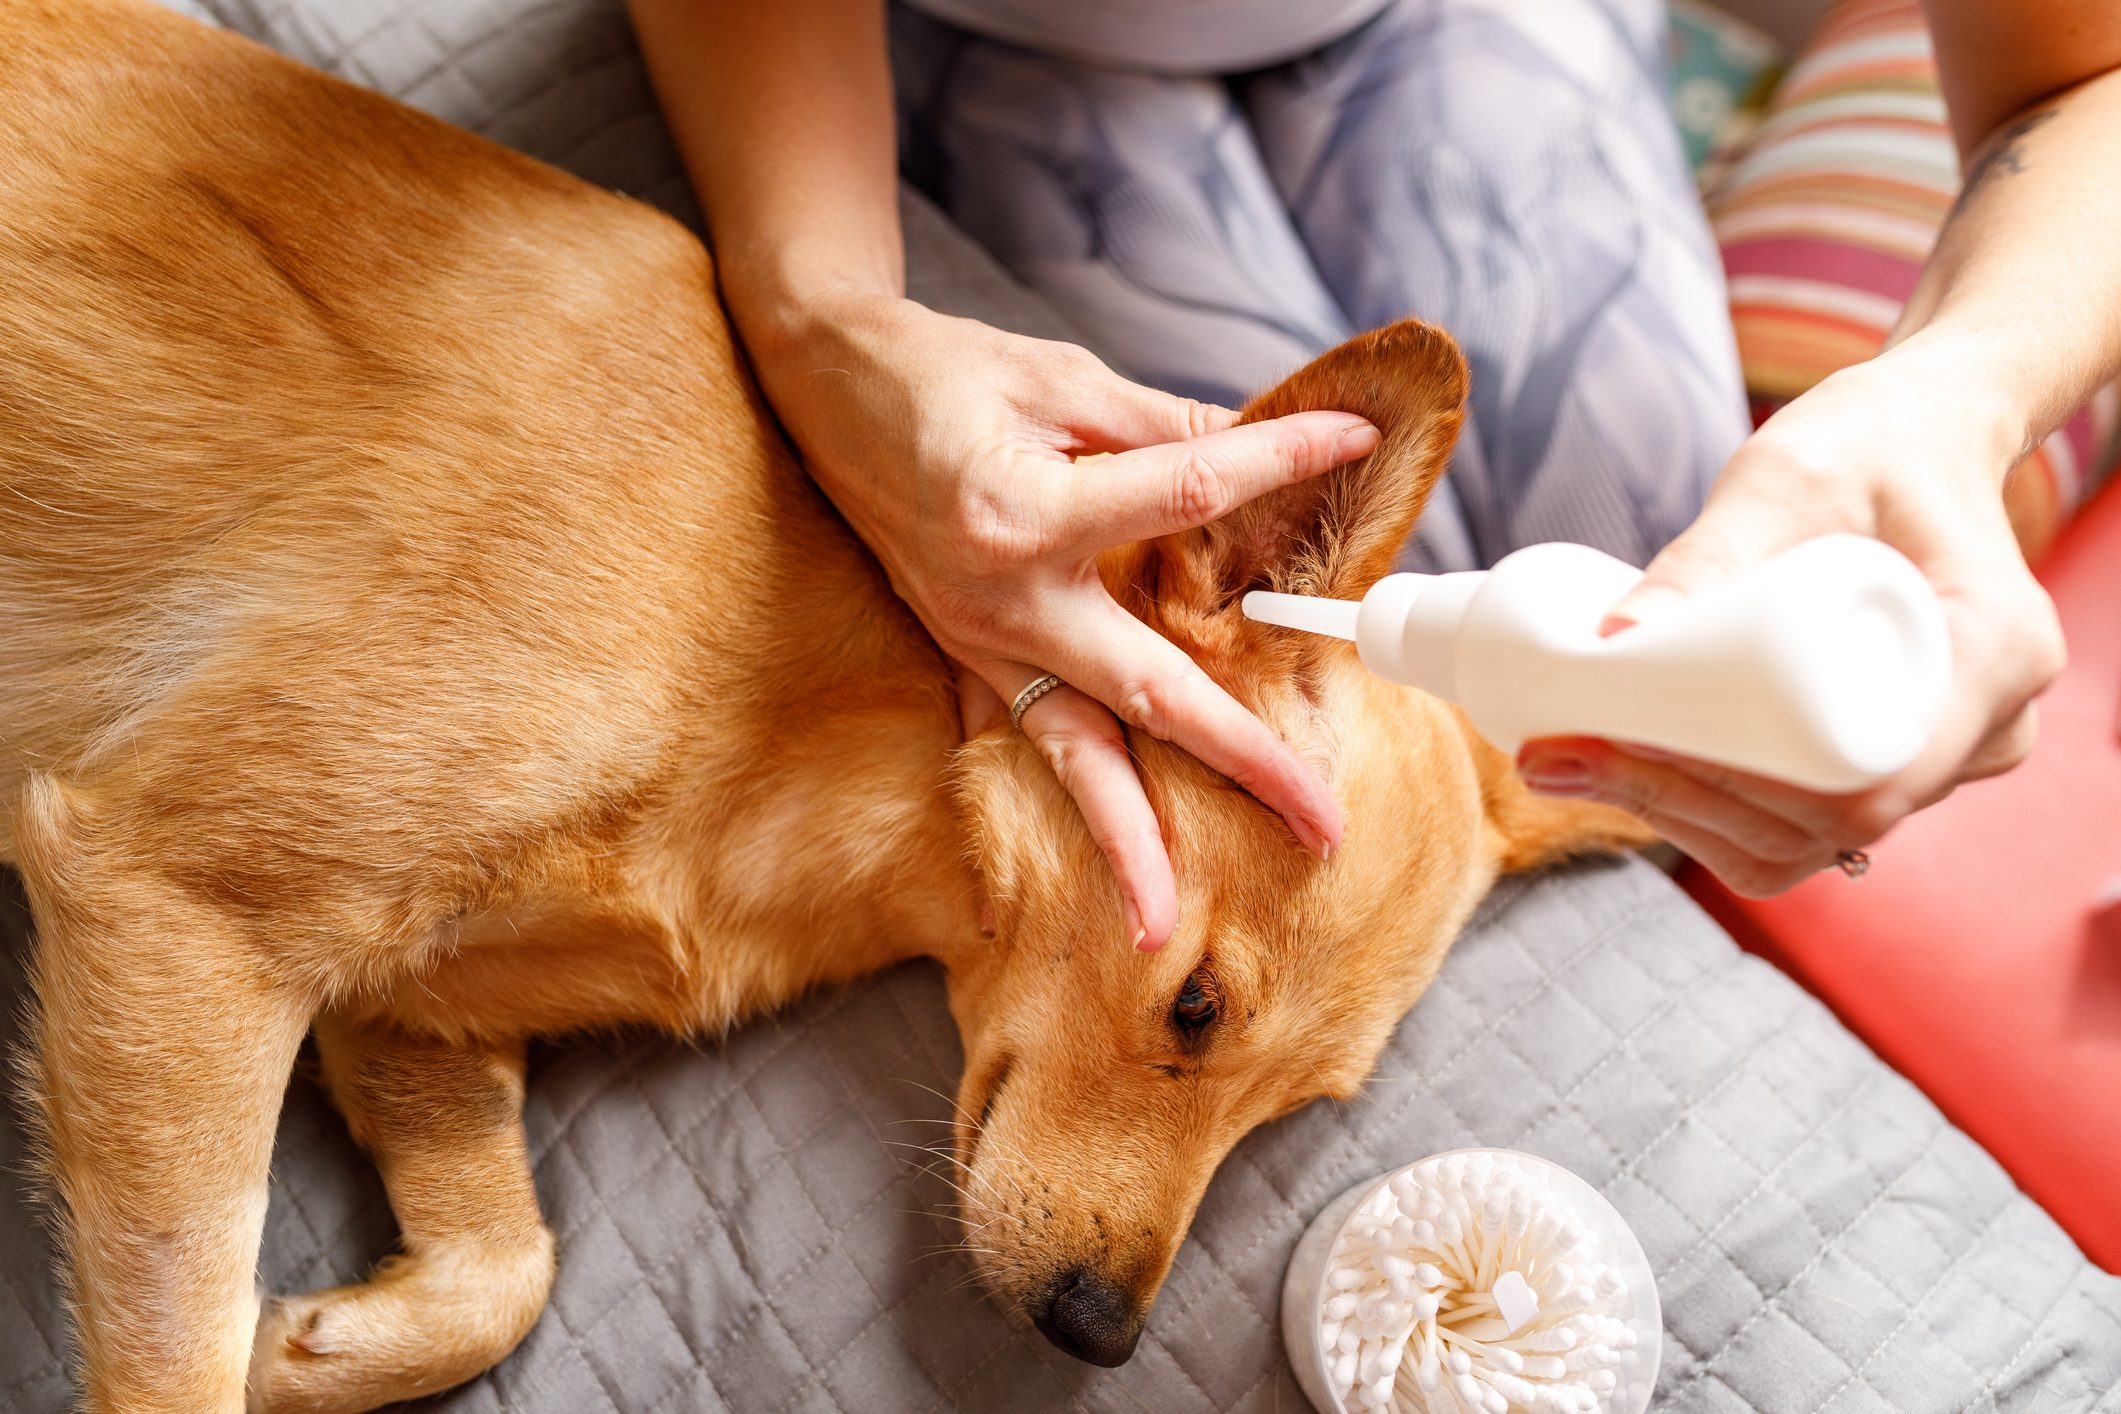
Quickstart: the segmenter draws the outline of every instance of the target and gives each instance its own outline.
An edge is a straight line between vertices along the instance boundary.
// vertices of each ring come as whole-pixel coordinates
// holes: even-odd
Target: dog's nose
[[[1049,1341],[1068,1355],[1104,1367],[1118,1366],[1130,1359],[1139,1338],[1141,1324],[1135,1317],[1132,1300],[1124,1290],[1091,1271],[1079,1267],[1063,1274],[1047,1314],[1034,1317],[1034,1325]]]

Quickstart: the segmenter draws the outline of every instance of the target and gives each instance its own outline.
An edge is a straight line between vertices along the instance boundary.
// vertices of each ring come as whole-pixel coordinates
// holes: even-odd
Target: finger
[[[1673,764],[1640,758],[1592,738],[1529,743],[1519,754],[1520,772],[1532,790],[1543,794],[1589,798],[1622,808],[1642,818],[1674,821],[1722,839],[1740,853],[1770,864],[1790,864],[1830,857],[1837,846],[1823,837],[1709,785]]]
[[[1043,656],[1066,681],[1102,702],[1130,725],[1177,744],[1281,815],[1306,848],[1325,860],[1342,840],[1343,822],[1339,807],[1320,775],[1271,730],[1216,683],[1181,650],[1132,616],[1094,586],[1066,600],[1067,623],[1054,625]]]
[[[1699,808],[1682,813],[1686,803],[1647,790],[1626,801],[1615,799],[1608,802],[1628,809],[1662,837],[1711,872],[1736,893],[1749,897],[1767,897],[1791,887],[1833,863],[1833,846],[1816,842],[1793,858],[1766,860],[1722,832],[1722,825],[1701,824]],[[1602,798],[1592,792],[1577,790],[1546,790],[1542,793]],[[1526,753],[1550,743],[1527,744]]]
[[[1125,379],[1098,364],[1103,376],[1087,382],[1076,416],[1062,416],[1063,429],[1087,452],[1118,452],[1165,443],[1186,441],[1234,427],[1240,414],[1230,408],[1164,392]]]
[[[1808,498],[1784,496],[1765,497],[1743,490],[1711,495],[1698,519],[1651,560],[1642,579],[1608,610],[1599,628],[1608,635],[1654,616],[1693,595],[1724,582],[1776,552],[1820,532],[1825,528]]]
[[[1137,775],[1116,719],[1101,704],[1065,686],[1045,694],[1025,710],[1020,725],[1075,802],[1093,838],[1111,866],[1121,892],[1123,934],[1137,951],[1154,952],[1166,944],[1175,929],[1178,914],[1175,880],[1158,822]]]
[[[961,663],[954,665],[962,732],[967,740],[983,733],[1001,720],[1005,712],[1005,705],[996,690],[976,671]]]
[[[1929,775],[1906,773],[1870,790],[1846,794],[1823,794],[1746,772],[1636,744],[1602,742],[1621,758],[1649,763],[1683,774],[1711,793],[1726,796],[1788,826],[1831,849],[1861,848],[1876,842],[1905,816],[1947,795],[1957,776],[1926,786]],[[1524,753],[1549,747],[1550,741],[1526,743]],[[1554,738],[1550,743],[1566,749],[1578,739]]]
[[[1615,751],[1625,756],[1656,762],[1688,775],[1711,790],[1724,793],[1838,848],[1861,848],[1876,842],[1904,817],[1939,801],[1961,780],[1973,778],[1967,765],[1942,771],[1916,767],[1872,789],[1846,794],[1823,794],[1745,772],[1628,743],[1610,743]],[[1994,771],[2009,769],[2009,764],[1999,762]]]
[[[1927,807],[1948,795],[1960,782],[1997,774],[2017,765],[2037,740],[2036,698],[2060,672],[2067,656],[2051,600],[2032,578],[2000,514],[1994,526],[1972,527],[1938,538],[1938,544],[1911,546],[1938,593],[1953,631],[1953,683],[1942,718],[1915,763],[1875,791],[1857,799],[1854,810],[1870,824]]]
[[[1658,764],[1688,776],[1712,792],[1727,795],[1810,836],[1822,839],[1837,838],[1852,802],[1852,796],[1824,794],[1741,770],[1628,742],[1606,742],[1610,749],[1624,757]],[[1545,743],[1527,743],[1526,751]]]
[[[1750,855],[1722,836],[1677,817],[1654,813],[1640,818],[1662,837],[1714,874],[1725,886],[1743,897],[1767,898],[1793,887],[1834,862],[1830,854],[1799,862],[1765,861]]]
[[[1378,446],[1378,431],[1362,418],[1338,412],[1306,412],[1230,429],[1185,441],[1141,448],[1070,468],[1072,473],[1053,482],[1055,544],[1077,553],[1092,554],[1112,546],[1172,533],[1208,523],[1263,493],[1304,480],[1367,454]]]
[[[1974,780],[2005,773],[2021,763],[2031,752],[2038,739],[2038,704],[2028,703],[2022,710],[1993,729],[1967,759],[1962,769],[1961,780]]]
[[[2009,770],[2030,750],[2038,731],[2033,695],[2045,679],[2027,678],[2018,665],[1997,662],[1991,654],[1955,653],[1955,682],[1943,716],[1915,763],[1871,790],[1840,798],[1841,820],[1830,832],[1843,848],[1863,848],[1877,840],[1902,819],[1947,797],[1961,782]]]

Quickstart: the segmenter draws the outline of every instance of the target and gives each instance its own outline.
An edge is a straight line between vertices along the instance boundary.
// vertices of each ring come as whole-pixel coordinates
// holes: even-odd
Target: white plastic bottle
[[[1458,704],[1493,745],[1513,754],[1526,739],[1583,734],[1653,747],[1824,792],[1856,791],[1903,770],[1926,745],[1943,707],[1950,679],[1950,643],[1942,608],[1922,574],[1899,552],[1870,538],[1837,533],[1795,545],[1742,576],[1606,638],[1597,632],[1604,614],[1641,578],[1641,570],[1587,546],[1553,543],[1517,550],[1486,572],[1388,575],[1356,602],[1253,591],[1242,608],[1251,619],[1352,640],[1371,671]]]

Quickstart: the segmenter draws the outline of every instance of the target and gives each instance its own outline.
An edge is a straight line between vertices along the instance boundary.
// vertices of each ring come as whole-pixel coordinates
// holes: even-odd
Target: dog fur
[[[14,0],[0,14],[0,850],[24,875],[37,930],[29,1082],[63,1238],[84,1402],[106,1410],[366,1410],[462,1382],[505,1356],[539,1317],[554,1270],[520,1124],[525,1038],[625,1024],[711,1034],[798,994],[922,954],[942,960],[967,1059],[956,1145],[981,1276],[1011,1312],[1047,1323],[1058,1300],[1096,1298],[1112,1328],[1085,1355],[1125,1358],[1215,1164],[1246,1130],[1319,1094],[1350,1095],[1496,873],[1641,839],[1640,827],[1599,807],[1539,800],[1443,705],[1370,678],[1342,646],[1255,628],[1233,606],[1248,586],[1356,595],[1385,570],[1443,464],[1465,399],[1465,368],[1446,337],[1410,321],[1333,351],[1249,409],[1347,408],[1374,419],[1385,440],[1365,462],[1245,507],[1209,528],[1110,555],[1107,583],[1329,773],[1350,824],[1330,864],[1304,853],[1268,811],[1178,750],[1129,733],[1181,879],[1182,930],[1160,955],[1128,952],[1108,871],[1045,762],[1005,728],[963,742],[948,665],[788,452],[730,340],[701,245],[669,218],[140,0]],[[355,1285],[261,1304],[253,1284],[275,1118],[298,1046],[313,1031],[329,1091],[386,1180],[403,1251]],[[1171,1013],[1190,978],[1217,1013],[1196,1031]]]

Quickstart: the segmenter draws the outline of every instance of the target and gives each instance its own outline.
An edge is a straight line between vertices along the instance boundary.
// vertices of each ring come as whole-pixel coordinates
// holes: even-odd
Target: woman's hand
[[[1050,671],[1065,683],[1027,709],[1021,723],[1074,799],[1119,880],[1127,935],[1144,952],[1162,946],[1176,926],[1176,890],[1163,839],[1114,717],[1181,745],[1283,816],[1303,844],[1323,857],[1340,841],[1340,810],[1318,774],[1177,648],[1120,607],[1105,591],[1095,565],[1103,549],[1204,524],[1253,497],[1367,454],[1378,432],[1354,415],[1318,411],[1236,428],[1234,413],[1131,384],[1077,346],[1015,336],[886,295],[855,293],[811,303],[770,331],[746,330],[764,389],[812,474],[883,564],[895,588],[957,664],[967,734],[983,729],[1026,686]],[[1072,456],[1093,451],[1114,456],[1078,466]]]
[[[1519,764],[1535,789],[1601,799],[1633,811],[1743,894],[1769,894],[1787,888],[1969,780],[2010,769],[2032,748],[2035,698],[2061,671],[2065,654],[2055,610],[2022,561],[2001,506],[2000,484],[2022,457],[2100,385],[2121,373],[2121,247],[2088,238],[2121,224],[2121,189],[2107,179],[2121,141],[2121,8],[2088,0],[1929,0],[1940,74],[1965,157],[1966,181],[1884,353],[1827,379],[1767,422],[1726,465],[1698,521],[1650,564],[1645,581],[1616,607],[1607,630],[1619,631],[1795,542],[1833,530],[1871,534],[1903,551],[1926,575],[1944,603],[1954,651],[1954,681],[1944,717],[1919,760],[1890,780],[1852,796],[1824,796],[1712,766],[1584,739],[1527,743]]]
[[[2065,651],[2053,606],[2024,564],[2002,507],[2000,482],[2023,454],[2023,435],[1980,395],[1992,382],[1973,361],[1915,340],[1833,376],[1775,415],[1726,464],[1697,522],[1653,560],[1642,583],[1609,614],[1604,631],[1622,632],[1799,541],[1838,530],[1874,536],[1902,551],[1925,573],[1944,605],[1952,637],[1954,681],[1944,716],[1919,760],[1885,783],[1852,795],[1823,795],[1704,763],[1586,738],[1527,742],[1518,760],[1528,784],[1547,794],[1589,797],[1628,809],[1743,895],[1773,895],[1833,863],[1836,852],[1869,846],[1906,815],[1939,800],[1961,782],[2009,770],[2029,752],[2035,737],[2034,699],[2061,672]]]

